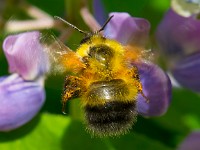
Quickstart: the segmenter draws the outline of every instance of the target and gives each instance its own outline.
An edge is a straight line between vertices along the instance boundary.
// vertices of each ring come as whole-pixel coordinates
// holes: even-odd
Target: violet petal
[[[102,3],[102,0],[94,0],[93,3],[94,15],[97,20],[100,24],[101,25],[103,25],[107,19],[108,18]]]
[[[114,12],[116,13],[110,13],[109,16],[115,15],[107,25],[105,29],[105,33],[106,37],[116,40],[124,45],[136,45],[143,46],[146,44],[148,37],[150,26],[149,22],[146,20],[142,18],[136,18],[132,17],[127,13],[120,13]]]
[[[0,80],[0,87],[0,131],[7,131],[12,130],[19,127],[23,125],[32,119],[38,112],[42,106],[44,102],[45,98],[45,92],[42,86],[41,86],[35,82],[25,82],[19,75],[15,74],[14,74],[5,78],[4,76],[2,80]]]
[[[199,81],[200,72],[199,68],[200,62],[199,60],[200,56],[199,51],[200,53],[200,41],[199,43],[200,35],[200,20],[199,20],[195,18],[196,16],[187,17],[183,17],[177,14],[172,10],[169,10],[166,14],[163,20],[159,26],[157,32],[157,37],[158,43],[163,51],[169,56],[169,68],[172,73],[177,81],[182,85],[188,88],[199,92],[200,90],[200,79]]]
[[[5,53],[7,60],[8,60],[9,68],[10,73],[17,73],[23,77],[23,79],[29,80],[33,80],[38,77],[45,74],[48,70],[49,69],[48,58],[44,52],[39,40],[40,40],[40,33],[36,31],[32,31],[34,32],[28,32],[15,35],[8,36],[4,41],[3,45],[3,49]]]
[[[196,53],[183,59],[175,64],[172,69],[172,73],[176,80],[183,86],[187,88],[191,89],[195,91],[200,92],[200,58],[200,53]]]
[[[172,93],[171,92],[171,83],[168,77],[161,68],[160,68],[156,65],[153,64],[149,62],[150,63],[144,63],[136,64],[136,65],[138,68],[142,85],[143,85],[143,92],[148,99],[149,99],[149,103],[146,102],[144,97],[140,94],[139,93],[137,105],[138,112],[140,115],[147,116],[159,116],[165,113],[167,110],[170,103]]]
[[[199,51],[200,45],[199,38],[200,40],[200,20],[197,19],[193,16],[187,18],[181,16],[177,14],[172,10],[169,10],[166,14],[164,18],[158,27],[156,36],[157,38],[158,43],[160,47],[165,53],[166,54],[170,56],[170,58],[181,58],[188,55],[193,53]]]
[[[199,145],[200,141],[200,131],[197,131],[190,133],[186,138],[179,146],[178,150],[199,150],[200,146],[199,148],[200,143]]]

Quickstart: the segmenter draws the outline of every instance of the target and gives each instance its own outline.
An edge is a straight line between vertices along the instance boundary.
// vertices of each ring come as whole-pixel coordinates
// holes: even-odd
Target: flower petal
[[[191,89],[195,91],[200,92],[200,58],[200,52],[187,57],[184,59],[178,62],[174,65],[172,69],[172,73],[176,80],[183,86],[187,88]]]
[[[170,71],[171,71],[177,81],[182,85],[188,88],[199,92],[200,90],[200,81],[198,77],[200,76],[200,70],[198,69],[200,64],[199,60],[200,56],[200,41],[199,43],[200,35],[200,20],[197,19],[193,16],[188,18],[180,16],[173,11],[174,10],[169,10],[168,12],[159,26],[157,31],[157,35],[158,43],[163,51],[165,52],[166,56],[170,56],[168,57],[169,63],[168,61]]]
[[[42,106],[44,102],[45,98],[45,92],[42,86],[41,86],[35,82],[25,82],[19,75],[15,74],[14,74],[7,77],[0,78],[0,127],[0,131],[9,131],[21,126],[26,123],[34,117],[38,112]]]
[[[105,22],[107,18],[108,18],[102,3],[102,0],[94,0],[93,3],[94,15],[97,20],[100,24],[101,25],[103,25]]]
[[[144,116],[159,116],[165,113],[167,110],[170,103],[172,93],[171,92],[171,83],[168,77],[161,68],[160,68],[156,65],[153,64],[149,62],[150,63],[144,63],[136,64],[139,70],[140,78],[141,81],[143,86],[143,92],[148,99],[149,99],[149,103],[147,103],[142,95],[139,94],[138,99],[137,107],[138,111],[138,113]]]
[[[146,44],[148,37],[150,26],[149,22],[146,20],[142,18],[136,18],[132,17],[127,13],[118,13],[114,12],[116,13],[110,13],[109,16],[115,15],[114,16],[108,24],[105,29],[105,35],[109,38],[114,39],[123,44],[124,45],[136,45],[143,46]]]
[[[49,69],[48,58],[44,52],[42,47],[39,42],[40,34],[39,32],[35,31],[31,32],[28,32],[15,35],[8,36],[4,41],[3,46],[4,51],[9,64],[9,71],[12,73],[17,73],[27,80],[33,80],[38,77],[45,74],[48,70]]]
[[[180,145],[178,149],[179,150],[199,150],[200,136],[200,131],[196,131],[191,133],[186,137],[186,138]]]
[[[200,20],[199,20],[192,16],[187,18],[181,16],[177,14],[172,10],[169,10],[166,14],[164,18],[158,27],[156,37],[157,35],[157,40],[159,45],[164,52],[168,55],[170,59],[175,58],[173,59],[181,58],[188,55],[198,51],[200,50],[200,41],[199,43],[200,35]]]

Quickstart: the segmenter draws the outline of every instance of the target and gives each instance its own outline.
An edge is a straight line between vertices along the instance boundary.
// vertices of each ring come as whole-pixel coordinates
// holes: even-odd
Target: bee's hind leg
[[[140,80],[138,69],[135,65],[131,70],[132,76],[135,80],[135,84],[138,90],[138,94],[139,92],[143,97],[145,99],[146,103],[149,103],[149,100],[147,96],[143,93],[143,89],[142,84]]]
[[[62,106],[62,111],[64,115],[65,113],[65,106],[67,101],[73,98],[79,97],[81,93],[81,89],[83,89],[82,86],[82,79],[78,77],[74,76],[66,76],[65,80],[64,89],[62,96],[62,102],[61,100]]]

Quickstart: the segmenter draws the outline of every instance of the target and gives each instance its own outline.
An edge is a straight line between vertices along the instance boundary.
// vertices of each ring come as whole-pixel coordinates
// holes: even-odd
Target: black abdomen
[[[102,136],[114,136],[124,134],[130,129],[136,120],[137,113],[135,105],[135,102],[130,103],[114,102],[109,102],[102,106],[96,106],[90,107],[92,106],[86,106],[85,109],[85,115],[88,127],[89,132],[90,132],[95,135]]]

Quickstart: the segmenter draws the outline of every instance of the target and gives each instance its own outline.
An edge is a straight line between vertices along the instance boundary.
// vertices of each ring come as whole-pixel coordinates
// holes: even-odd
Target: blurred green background
[[[67,115],[62,115],[60,102],[64,76],[51,76],[47,78],[46,87],[46,101],[44,106],[38,115],[28,123],[20,128],[6,133],[0,131],[0,150],[36,150],[40,149],[47,150],[96,150],[100,149],[109,150],[147,150],[171,150],[176,149],[180,142],[192,131],[200,129],[200,112],[199,108],[200,104],[200,99],[199,95],[185,89],[173,89],[173,95],[170,107],[166,114],[160,117],[150,118],[144,118],[139,116],[137,122],[129,133],[123,136],[115,138],[95,138],[90,136],[85,130],[82,120],[81,112],[78,100],[70,101],[67,105]],[[127,12],[136,17],[142,17],[148,19],[151,24],[151,37],[153,41],[155,31],[165,12],[170,6],[170,0],[128,0],[124,1],[118,0],[102,0],[106,12]],[[70,20],[81,29],[88,30],[87,26],[82,22],[78,8],[81,1],[79,0],[27,0],[26,2],[39,8],[52,16],[56,15]],[[7,20],[12,20],[13,17],[16,20],[23,20],[29,18],[19,6],[25,1],[15,0],[2,0],[0,10],[1,21],[0,24],[0,41],[1,45],[6,35],[11,34],[4,31],[4,26]],[[0,50],[0,76],[8,75],[8,66],[4,55],[1,48]],[[74,33],[66,43],[71,48],[75,49],[82,37],[79,33],[74,32]],[[89,1],[91,7],[93,1]],[[93,12],[92,6],[90,11]]]

